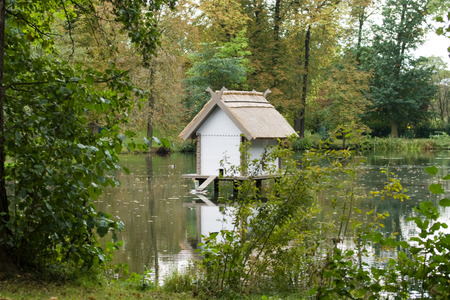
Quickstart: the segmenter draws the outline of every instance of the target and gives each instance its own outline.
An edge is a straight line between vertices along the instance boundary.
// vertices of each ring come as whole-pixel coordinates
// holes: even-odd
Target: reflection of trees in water
[[[184,195],[188,195],[189,186],[183,185],[181,178],[181,173],[191,173],[195,166],[191,158],[181,155],[173,155],[164,158],[150,155],[128,155],[123,157],[121,163],[131,171],[130,176],[120,172],[117,176],[121,183],[120,187],[109,189],[102,199],[103,203],[98,204],[99,208],[114,215],[118,215],[125,225],[124,231],[118,237],[124,241],[124,248],[119,250],[115,257],[115,262],[127,262],[131,272],[144,272],[146,267],[159,279],[164,267],[172,262],[174,258],[183,248],[186,238],[186,208],[182,205]]]
[[[354,206],[359,208],[364,212],[356,218],[363,223],[365,218],[364,213],[372,209],[378,213],[389,212],[390,216],[382,221],[384,228],[378,230],[386,235],[397,233],[396,238],[405,240],[416,234],[415,226],[406,219],[414,215],[414,207],[418,205],[421,201],[429,200],[430,195],[428,186],[437,180],[425,172],[425,167],[434,165],[440,169],[441,173],[441,177],[449,172],[450,160],[448,152],[438,153],[432,153],[414,152],[407,155],[397,154],[383,154],[369,155],[363,165],[357,168],[356,176],[357,180],[356,186],[359,195],[366,195],[357,199]],[[411,198],[402,202],[400,199],[387,199],[383,200],[370,198],[370,191],[382,190],[385,184],[388,180],[386,174],[382,173],[382,169],[386,169],[389,172],[393,172],[395,177],[399,179],[403,187],[409,190],[405,193]],[[333,214],[334,210],[331,208],[332,190],[326,190],[322,199],[321,204],[324,210],[323,217],[328,216],[338,224],[340,215],[340,209],[336,210],[337,213]],[[341,192],[340,201],[344,201],[345,193],[342,189],[333,192],[336,194]],[[442,182],[445,190],[450,191],[450,181]]]
[[[127,262],[132,272],[144,272],[144,266],[153,271],[155,276],[160,279],[166,266],[174,262],[183,250],[195,248],[198,241],[199,216],[196,207],[189,207],[186,203],[192,201],[189,191],[194,185],[181,179],[181,175],[195,172],[195,156],[176,153],[168,157],[162,157],[147,155],[125,155],[121,163],[132,172],[129,176],[124,173],[117,174],[121,183],[120,187],[107,190],[101,202],[97,204],[99,209],[119,216],[126,226],[120,237],[125,243],[123,249],[119,250],[115,258],[116,263]],[[389,211],[391,216],[384,220],[385,227],[379,230],[386,234],[397,232],[400,239],[406,239],[415,232],[406,220],[407,216],[412,216],[413,207],[428,196],[428,185],[434,180],[423,171],[426,165],[434,165],[448,173],[450,161],[447,154],[441,155],[442,159],[434,160],[427,154],[423,156],[419,155],[405,159],[395,156],[369,157],[364,165],[356,173],[358,192],[368,196],[355,199],[354,206],[366,211],[373,209],[379,212]],[[383,201],[367,199],[370,191],[382,189],[387,176],[381,173],[382,167],[389,167],[389,171],[396,173],[403,186],[409,190],[408,194],[413,199],[402,202],[398,200],[387,200]],[[338,224],[339,213],[334,215],[331,206],[330,190],[324,190],[325,197],[320,199],[324,215]],[[383,254],[387,250],[375,245],[372,251]],[[445,183],[448,192],[450,180]]]
[[[146,259],[144,263],[145,266],[150,267],[151,265],[151,259],[153,255],[153,266],[155,277],[155,281],[158,282],[159,280],[158,246],[155,229],[153,222],[149,224],[150,230],[149,235],[150,233],[150,243],[149,248]],[[151,183],[153,176],[153,170],[152,155],[150,152],[145,158],[146,162],[147,176],[147,184],[148,190],[151,196],[153,191]],[[155,201],[149,201],[149,210],[150,216],[156,216],[155,205]],[[156,199],[154,196],[150,199]]]
[[[425,167],[433,165],[438,167],[441,171],[441,175],[448,173],[450,162],[448,153],[439,154],[429,153],[425,153],[422,155],[409,156],[402,158],[396,157],[392,159],[383,158],[384,164],[378,163],[379,168],[374,168],[374,172],[377,178],[374,180],[375,176],[370,177],[374,183],[379,182],[380,186],[387,180],[385,175],[380,172],[382,167],[386,168],[388,171],[393,172],[400,181],[403,187],[408,190],[406,194],[411,198],[402,202],[400,200],[392,199],[381,201],[372,200],[378,212],[388,211],[392,217],[387,218],[384,223],[385,227],[382,231],[387,234],[394,232],[398,232],[397,239],[407,239],[416,234],[415,227],[406,219],[414,215],[414,209],[420,202],[430,200],[430,193],[428,188],[430,184],[435,182],[437,178],[434,178],[425,172]],[[445,185],[448,191],[448,181],[443,184]],[[380,175],[376,175],[376,170]]]

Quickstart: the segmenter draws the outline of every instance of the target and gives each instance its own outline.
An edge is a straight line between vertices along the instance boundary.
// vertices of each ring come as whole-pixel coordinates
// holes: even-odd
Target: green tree
[[[316,120],[316,126],[324,125],[330,130],[336,130],[338,127],[351,128],[355,130],[366,131],[366,126],[362,123],[361,118],[371,104],[367,97],[370,85],[371,73],[358,69],[357,58],[350,55],[341,57],[338,57],[333,65],[328,70],[329,76],[327,80],[319,87],[318,96],[316,101],[319,107],[315,108],[324,116],[321,120]]]
[[[278,58],[281,52],[279,48],[280,40],[281,24],[280,9],[274,8],[266,1],[242,0],[242,7],[248,21],[246,25],[247,27],[248,49],[251,53],[249,57],[249,65],[251,69],[248,78],[248,84],[252,89],[259,90],[265,90],[268,88],[272,89],[271,99],[275,99],[280,92],[278,88],[277,80],[278,66]],[[280,8],[280,1],[276,1],[275,7]],[[273,8],[279,13],[274,13]],[[274,23],[275,19],[278,22]]]
[[[338,36],[342,34],[342,27],[340,23],[340,18],[344,15],[342,14],[343,4],[339,1],[305,1],[307,2],[293,3],[286,7],[286,13],[291,14],[293,19],[286,21],[286,38],[283,44],[286,50],[285,54],[280,59],[280,63],[283,64],[284,78],[279,82],[283,87],[284,92],[285,104],[292,113],[292,118],[294,121],[294,129],[299,132],[300,137],[305,135],[308,105],[311,100],[311,95],[314,95],[326,74],[321,72],[327,68],[332,62],[338,49]]]
[[[375,27],[375,35],[365,67],[374,71],[374,77],[371,88],[371,97],[373,104],[372,111],[367,115],[372,119],[380,119],[391,124],[391,137],[398,137],[399,126],[409,123],[416,123],[428,117],[427,108],[435,91],[431,81],[432,70],[420,64],[421,59],[413,59],[409,53],[423,41],[423,30],[427,1],[423,0],[411,0],[393,1],[389,0],[383,7],[383,24]]]
[[[216,41],[220,43],[229,42],[245,29],[247,21],[247,17],[243,12],[241,3],[236,0],[225,0],[221,1],[207,0],[200,1],[199,8],[202,12],[199,16],[197,22],[202,31],[204,40],[206,42]]]
[[[89,16],[81,16],[73,22],[71,35],[65,33],[65,24],[61,21],[60,33],[56,39],[56,47],[61,51],[57,56],[69,61],[74,65],[80,63],[94,67],[100,70],[106,69],[111,61],[115,62],[119,68],[127,71],[132,82],[138,87],[148,91],[147,105],[137,101],[130,115],[129,122],[125,127],[138,132],[147,131],[148,139],[152,140],[154,127],[164,136],[169,136],[178,131],[183,112],[181,103],[183,99],[182,79],[185,71],[183,67],[187,55],[196,36],[189,10],[184,9],[185,1],[180,1],[180,5],[173,9],[169,7],[164,7],[154,14],[158,21],[158,26],[161,33],[159,40],[160,44],[156,49],[157,56],[143,65],[142,57],[137,48],[128,42],[128,36],[120,31],[122,25],[108,20],[108,16],[111,12],[111,8],[106,5],[97,8],[97,13],[100,18],[92,20]],[[102,124],[102,117],[97,114],[90,114],[91,123]]]
[[[438,125],[445,127],[449,122],[450,120],[450,71],[446,63],[439,57],[429,57],[427,61],[425,61],[425,66],[433,66],[435,69],[433,73],[432,80],[434,85],[437,86],[437,92],[431,103],[432,110],[435,114],[435,119]]]
[[[229,42],[220,47],[215,47],[214,43],[204,44],[202,51],[192,55],[193,65],[187,72],[187,77],[185,81],[187,95],[186,98],[186,105],[190,111],[191,116],[195,115],[209,99],[209,95],[204,91],[209,87],[214,90],[218,90],[224,87],[231,89],[246,89],[245,82],[248,68],[247,65],[248,61],[243,57],[250,53],[245,50],[247,47],[247,39],[243,36],[246,32],[243,32]]]
[[[92,202],[100,195],[103,187],[118,184],[111,173],[119,168],[117,155],[126,136],[120,132],[120,124],[125,123],[134,97],[142,97],[142,92],[134,87],[128,78],[127,73],[119,70],[112,64],[99,71],[83,65],[72,66],[57,59],[53,33],[58,18],[65,20],[68,34],[72,34],[77,19],[84,15],[96,19],[97,7],[90,1],[81,0],[75,1],[12,1],[0,0],[0,235],[0,247],[1,263],[12,261],[17,264],[44,267],[53,264],[62,264],[68,267],[92,267],[106,260],[105,252],[98,246],[96,233],[102,237],[111,231],[113,235],[122,228],[122,223],[101,212],[96,212]],[[109,20],[123,23],[123,30],[128,31],[128,41],[137,44],[144,60],[148,62],[157,45],[158,31],[153,13],[168,1],[105,1],[101,3],[111,8]],[[106,127],[100,134],[93,134],[88,125],[88,114],[94,111],[103,116]]]
[[[351,38],[356,40],[354,48],[355,50],[357,63],[360,64],[361,62],[361,57],[362,49],[364,46],[364,40],[367,40],[365,32],[366,32],[365,27],[369,18],[378,11],[377,5],[379,1],[369,0],[355,0],[350,3],[350,31],[352,31]],[[356,26],[353,24],[356,23]],[[358,28],[355,30],[354,28]]]

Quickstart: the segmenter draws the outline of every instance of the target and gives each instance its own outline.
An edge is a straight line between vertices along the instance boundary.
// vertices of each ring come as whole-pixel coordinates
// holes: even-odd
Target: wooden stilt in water
[[[210,183],[214,181],[217,177],[216,175],[211,175],[213,176],[210,176],[197,188],[196,189],[197,192],[202,192]]]

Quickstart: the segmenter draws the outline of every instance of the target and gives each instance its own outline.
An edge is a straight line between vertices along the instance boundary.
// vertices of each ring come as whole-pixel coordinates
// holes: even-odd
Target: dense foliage
[[[407,50],[417,46],[423,35],[422,27],[424,22],[427,1],[387,1],[383,9],[383,24],[375,27],[375,38],[367,56],[366,68],[374,70],[374,77],[372,81],[370,94],[373,104],[372,110],[368,113],[373,119],[384,121],[391,125],[391,136],[398,137],[398,129],[399,125],[415,124],[427,119],[427,109],[433,97],[436,93],[436,88],[431,81],[432,69],[420,64],[420,60],[412,58]]]
[[[192,55],[193,65],[187,72],[187,77],[185,81],[187,95],[185,105],[191,109],[190,116],[194,117],[209,99],[210,95],[205,92],[208,87],[218,91],[223,87],[234,89],[242,89],[246,79],[247,69],[245,55],[250,53],[244,50],[247,46],[246,38],[242,34],[229,42],[221,45],[207,44],[203,45],[201,52]]]
[[[437,91],[449,86],[448,80],[434,81],[436,63],[431,59],[415,57],[414,52],[423,42],[432,25],[429,23],[431,16],[440,15],[445,11],[445,4],[441,1],[406,0],[402,1],[305,1],[301,2],[269,1],[231,1],[219,2],[204,0],[198,6],[199,14],[191,17],[200,35],[201,45],[214,45],[219,47],[245,35],[246,41],[246,77],[240,76],[242,71],[233,68],[240,65],[237,61],[212,59],[213,53],[198,46],[197,55],[187,54],[192,64],[187,67],[185,86],[186,96],[185,105],[191,112],[197,112],[209,97],[204,91],[209,84],[215,91],[224,86],[230,89],[246,88],[263,91],[269,88],[272,92],[269,99],[289,120],[301,137],[320,130],[331,132],[342,126],[351,126],[377,136],[404,136],[409,127],[417,137],[425,137],[419,128],[428,127],[431,134],[446,128],[447,124],[441,108],[448,104],[449,96],[436,95]],[[230,74],[237,76],[230,83]],[[439,107],[432,105],[439,101]]]
[[[126,71],[118,70],[112,62],[105,68],[97,71],[83,64],[74,65],[58,59],[58,50],[55,46],[52,29],[62,20],[69,36],[81,16],[90,18],[92,27],[96,26],[96,6],[90,1],[2,1],[0,3],[0,62],[1,85],[0,152],[1,177],[0,186],[1,201],[0,210],[0,251],[3,263],[11,261],[18,265],[28,265],[42,268],[54,265],[79,268],[89,268],[103,262],[108,258],[106,252],[100,248],[97,239],[112,231],[112,239],[116,242],[116,232],[124,226],[120,221],[96,210],[92,203],[101,193],[103,187],[119,185],[112,173],[119,168],[117,153],[121,151],[127,132],[120,130],[120,125],[126,122],[135,99],[141,99],[144,94],[132,84]],[[144,63],[156,49],[158,33],[154,14],[166,1],[105,1],[101,4],[110,7],[110,22],[120,22],[124,30],[128,30],[130,41],[139,44]],[[93,114],[97,115],[95,121],[88,117]],[[100,132],[96,129],[99,124],[104,127]]]
[[[117,154],[130,140],[130,128],[146,134],[149,147],[155,130],[162,137],[175,136],[209,98],[206,88],[273,90],[269,99],[306,139],[295,142],[302,147],[310,143],[311,131],[325,137],[333,133],[341,138],[344,149],[350,133],[359,144],[369,135],[423,137],[449,130],[448,67],[434,60],[413,57],[412,53],[423,41],[428,16],[444,23],[446,2],[414,0],[391,1],[359,0],[350,1],[320,0],[300,1],[202,0],[197,2],[164,0],[102,0],[93,2],[89,0],[0,0],[0,254],[8,253],[8,260],[21,264],[46,266],[61,262],[67,265],[88,267],[108,259],[96,241],[97,237],[116,232],[122,228],[121,221],[96,211],[92,203],[101,193],[102,187],[118,185],[112,174],[119,168]],[[255,224],[265,232],[255,230],[248,235],[267,242],[261,247],[256,244],[242,244],[242,252],[233,254],[232,261],[239,263],[246,277],[240,288],[245,287],[264,266],[247,269],[251,253],[270,256],[266,247],[272,238],[265,233],[286,234],[280,229],[295,221],[306,228],[311,225],[296,209],[311,204],[310,189],[319,187],[319,179],[325,180],[328,171],[312,167],[306,178],[294,183],[285,181],[273,195],[274,207],[273,215],[259,206],[261,217],[265,214],[277,222]],[[282,243],[287,256],[308,256],[325,244],[316,240],[296,254],[284,247],[297,239],[300,244],[302,234]],[[218,283],[224,288],[235,284],[233,274],[225,273]],[[441,24],[437,30],[441,35],[448,31],[448,26]],[[298,177],[295,165],[286,171]],[[286,276],[300,276],[297,269],[293,269]],[[231,240],[235,241],[234,233],[227,233]],[[274,265],[270,272],[281,272]],[[144,102],[145,110],[136,110]],[[377,25],[377,14],[383,23]]]
[[[285,168],[278,173],[273,185],[266,186],[261,192],[251,181],[243,182],[239,185],[237,198],[229,202],[223,213],[233,220],[233,229],[215,232],[203,237],[203,242],[199,251],[203,258],[198,263],[199,270],[178,280],[180,287],[177,291],[185,290],[217,297],[225,297],[259,293],[267,295],[286,293],[302,298],[329,299],[379,299],[387,297],[391,299],[409,299],[416,296],[423,298],[446,299],[449,295],[448,287],[449,273],[450,236],[447,231],[448,225],[440,216],[441,211],[450,206],[450,202],[441,184],[445,180],[450,180],[450,175],[440,176],[438,168],[430,167],[425,170],[437,179],[429,188],[431,198],[420,203],[408,221],[414,223],[419,230],[418,234],[406,240],[395,235],[387,236],[381,231],[385,223],[389,224],[389,212],[381,210],[382,204],[359,209],[367,198],[373,198],[377,203],[407,201],[408,197],[404,188],[391,171],[383,170],[386,178],[384,187],[367,195],[361,193],[355,185],[355,177],[359,176],[358,163],[348,151],[318,150],[306,152],[300,161],[293,159],[290,150],[278,148],[272,154],[283,156]],[[260,162],[255,160],[248,166],[249,170],[256,169]]]

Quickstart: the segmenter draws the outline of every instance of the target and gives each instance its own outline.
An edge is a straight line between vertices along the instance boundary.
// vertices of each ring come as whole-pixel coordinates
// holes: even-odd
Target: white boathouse
[[[296,134],[294,130],[279,112],[265,99],[269,89],[265,93],[253,91],[234,91],[223,88],[219,91],[214,92],[208,88],[211,98],[194,118],[179,135],[184,140],[191,138],[197,140],[197,161],[196,174],[188,174],[183,177],[198,179],[202,181],[208,181],[203,184],[201,190],[218,177],[219,173],[233,165],[238,167],[241,163],[240,143],[246,140],[250,142],[249,156],[251,160],[256,159],[262,159],[269,146],[277,144],[278,140]],[[237,174],[225,171],[223,177],[242,179],[248,174]],[[264,170],[260,170],[258,175],[267,176]]]

